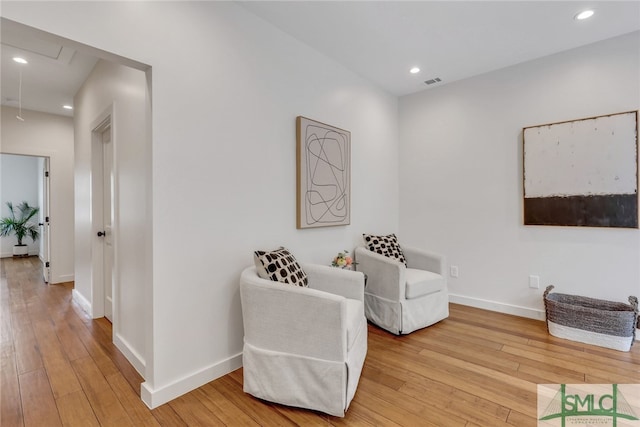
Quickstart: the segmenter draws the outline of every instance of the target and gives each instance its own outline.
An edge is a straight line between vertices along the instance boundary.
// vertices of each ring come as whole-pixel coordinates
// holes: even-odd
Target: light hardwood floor
[[[149,410],[139,399],[141,378],[111,342],[111,324],[104,319],[91,320],[71,299],[72,284],[46,286],[40,280],[40,262],[33,258],[1,260],[0,425],[5,426],[141,426],[296,425],[467,426],[536,426],[536,383],[640,383],[640,344],[636,344],[629,354],[549,337],[542,322],[451,304],[451,316],[438,324],[406,336],[397,337],[369,325],[369,350],[357,393],[345,417],[341,419],[310,411],[276,405],[253,398],[242,391],[242,369],[238,370],[153,410]]]

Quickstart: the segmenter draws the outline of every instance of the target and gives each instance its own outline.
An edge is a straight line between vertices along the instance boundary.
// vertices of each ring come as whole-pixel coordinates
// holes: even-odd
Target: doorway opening
[[[23,244],[27,245],[26,251],[28,256],[38,256],[42,263],[42,278],[45,283],[50,283],[50,253],[51,249],[50,240],[49,208],[50,204],[49,167],[49,158],[37,156],[5,153],[0,155],[0,180],[1,184],[0,193],[1,216],[6,217],[9,213],[8,203],[12,204],[15,210],[20,203],[26,202],[31,206],[38,207],[38,215],[30,222],[38,225],[39,237],[34,242],[28,237],[23,238]],[[13,246],[17,244],[15,236],[2,237],[1,257],[7,257],[14,256]]]
[[[145,379],[152,363],[152,333],[153,327],[151,305],[153,292],[152,273],[152,230],[151,66],[80,43],[0,18],[3,35],[10,29],[14,29],[18,41],[31,37],[58,45],[64,52],[67,47],[81,54],[93,56],[97,61],[73,95],[73,201],[65,205],[73,211],[74,227],[68,235],[74,243],[74,279],[73,300],[93,318],[107,317],[112,323],[112,341]],[[24,129],[31,129],[35,122],[26,119]]]

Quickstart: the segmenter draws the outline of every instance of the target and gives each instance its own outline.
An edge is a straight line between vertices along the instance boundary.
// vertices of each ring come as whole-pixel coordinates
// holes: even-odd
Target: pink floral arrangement
[[[339,252],[338,254],[333,260],[331,264],[333,267],[346,268],[347,268],[355,264],[353,261],[352,257],[347,255],[349,252],[346,250],[342,251],[344,252]]]

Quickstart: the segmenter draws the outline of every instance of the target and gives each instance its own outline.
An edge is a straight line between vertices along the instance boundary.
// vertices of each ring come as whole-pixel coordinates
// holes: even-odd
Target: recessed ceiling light
[[[410,69],[410,73],[413,74],[419,73],[420,72],[420,68],[416,67],[414,67]]]
[[[67,110],[71,110],[74,108],[70,105],[64,105],[63,108]]]
[[[27,64],[28,62],[27,60],[21,57],[13,57],[13,60],[18,63],[21,64]]]
[[[582,12],[581,12],[576,15],[575,15],[574,19],[579,20],[583,20],[589,18],[594,15],[594,11],[592,10],[586,10]]]

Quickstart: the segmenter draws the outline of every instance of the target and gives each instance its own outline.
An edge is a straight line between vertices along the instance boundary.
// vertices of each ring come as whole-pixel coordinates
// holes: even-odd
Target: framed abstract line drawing
[[[543,225],[638,228],[638,111],[627,112],[545,125],[523,128],[523,145],[524,225]]]
[[[300,116],[296,120],[297,148],[297,229],[344,225],[350,224],[351,196],[350,192],[351,182],[351,170],[350,166],[351,140],[350,132]]]

